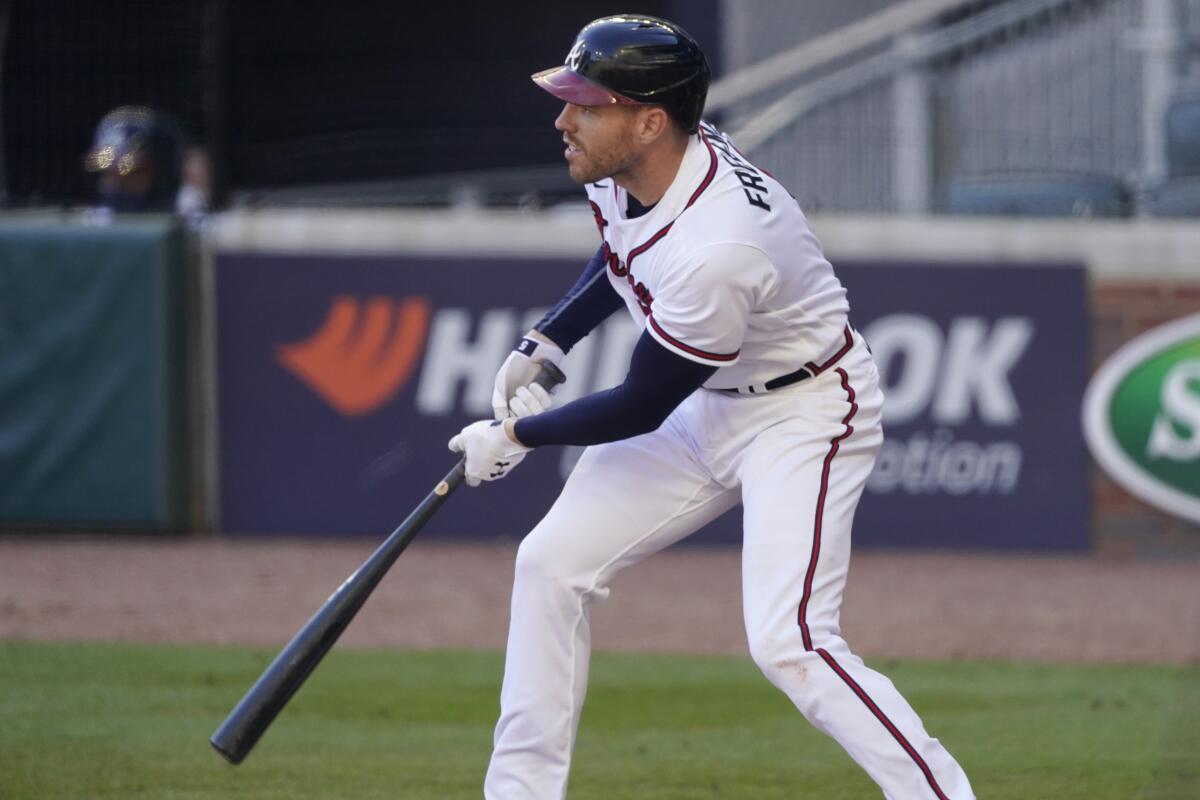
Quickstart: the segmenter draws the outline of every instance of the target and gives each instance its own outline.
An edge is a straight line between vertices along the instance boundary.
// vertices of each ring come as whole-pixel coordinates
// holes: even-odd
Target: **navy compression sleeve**
[[[577,282],[565,296],[535,325],[535,329],[547,336],[566,353],[605,319],[624,304],[621,298],[613,289],[606,276],[606,263],[603,245],[589,261]]]
[[[635,347],[628,372],[623,383],[615,388],[583,397],[562,407],[515,421],[515,434],[522,443],[532,447],[551,445],[589,445],[620,440],[656,430],[673,410],[708,379],[718,368],[691,361],[666,349],[644,331]]]

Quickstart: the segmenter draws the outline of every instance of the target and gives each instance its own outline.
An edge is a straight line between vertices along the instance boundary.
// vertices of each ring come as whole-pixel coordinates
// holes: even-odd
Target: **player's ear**
[[[647,106],[639,109],[637,132],[638,136],[643,142],[648,144],[658,139],[669,132],[672,123],[670,117],[662,107],[656,106]]]

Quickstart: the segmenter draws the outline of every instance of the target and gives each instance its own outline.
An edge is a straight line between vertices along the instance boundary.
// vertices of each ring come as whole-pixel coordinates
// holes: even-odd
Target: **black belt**
[[[847,325],[844,330],[843,341],[839,343],[838,348],[825,354],[825,360],[821,363],[810,362],[804,366],[792,372],[765,382],[761,390],[754,385],[742,387],[713,389],[720,392],[744,394],[756,394],[777,389],[800,382],[820,374],[834,365],[851,349],[854,341],[854,336],[851,328]]]
[[[763,385],[766,391],[774,390],[800,382],[813,377],[813,373],[803,367],[795,371],[768,381]],[[745,393],[754,394],[758,393],[754,386],[748,386],[745,392],[741,389],[737,388],[726,388],[716,389],[716,391],[730,393]]]

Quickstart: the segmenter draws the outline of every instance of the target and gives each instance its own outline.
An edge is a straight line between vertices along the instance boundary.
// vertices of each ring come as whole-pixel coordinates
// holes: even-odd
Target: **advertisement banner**
[[[854,532],[858,544],[1070,550],[1088,548],[1090,523],[1089,463],[1079,424],[1079,404],[1086,384],[1089,353],[1085,269],[1080,265],[900,264],[839,264],[839,273],[850,292],[853,319],[871,346],[883,379],[885,441],[870,479]]]
[[[1151,505],[1190,521],[1200,524],[1200,312],[1166,323],[1129,341],[1100,367],[1085,393],[1084,418],[1087,441],[1096,459],[1115,481]]]
[[[307,256],[221,253],[217,257],[219,421],[221,527],[232,534],[387,534],[455,462],[445,442],[467,422],[491,416],[490,395],[495,371],[516,341],[573,282],[582,264],[564,259],[474,259],[419,256]],[[865,545],[1077,550],[1088,546],[1088,467],[1077,419],[1088,360],[1083,269],[1065,265],[875,264],[838,262],[838,272],[850,292],[854,323],[873,348],[884,378],[886,442],[857,517],[855,540]],[[427,527],[433,536],[521,537],[550,506],[578,453],[572,448],[550,448],[533,454],[512,477],[453,497]],[[621,382],[638,330],[621,311],[570,352],[558,403]],[[736,508],[693,539],[736,542],[741,534]]]

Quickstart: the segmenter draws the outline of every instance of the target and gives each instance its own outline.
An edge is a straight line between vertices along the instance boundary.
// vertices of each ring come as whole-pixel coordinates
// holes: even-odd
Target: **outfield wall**
[[[215,286],[214,347],[217,456],[212,470],[217,526],[234,533],[373,533],[389,526],[424,490],[441,465],[441,442],[460,424],[487,414],[490,375],[516,335],[568,286],[597,241],[590,213],[580,208],[533,214],[510,212],[249,212],[224,215],[211,227],[211,273]],[[1200,307],[1200,235],[1188,224],[816,217],[813,224],[850,291],[855,323],[875,346],[889,391],[888,445],[867,493],[856,533],[861,544],[980,548],[1145,550],[1193,548],[1200,539],[1197,528],[1150,509],[1089,468],[1078,419],[1083,386],[1095,365],[1132,334]],[[479,490],[475,504],[451,503],[436,521],[441,535],[480,534],[482,504],[490,531],[518,536],[552,498],[569,453],[523,465],[521,478]],[[633,326],[612,320],[572,354],[573,394],[619,381]],[[709,539],[735,539],[735,518],[704,532]],[[369,345],[388,364],[374,371],[362,348]]]
[[[579,207],[548,212],[235,212],[217,217],[194,238],[204,244],[200,270],[193,269],[181,228],[165,220],[106,224],[70,215],[3,215],[0,272],[0,527],[211,528],[232,533],[378,534],[396,522],[447,464],[444,441],[459,425],[488,414],[491,377],[513,341],[571,282],[596,242],[591,214]],[[816,217],[813,222],[851,295],[854,323],[873,345],[888,388],[887,443],[864,500],[857,538],[863,545],[1200,553],[1198,526],[1150,508],[1092,466],[1080,432],[1080,399],[1088,376],[1123,343],[1161,323],[1200,311],[1200,233],[1185,223]],[[550,501],[574,455],[571,449],[530,459],[518,477],[445,508],[434,527],[444,535],[521,534]],[[618,314],[572,352],[563,400],[619,382],[637,330]],[[108,294],[106,312],[84,316],[71,310],[126,273],[138,280]],[[1173,420],[1177,454],[1195,450],[1185,414]],[[700,538],[734,540],[738,525],[732,516]],[[120,252],[139,265],[134,272],[108,257]],[[129,232],[154,231],[143,248]]]
[[[49,215],[0,218],[0,522],[13,526],[50,526],[83,529],[188,530],[193,524],[189,497],[199,485],[190,479],[187,283],[191,274],[188,243],[182,225],[168,217],[126,218],[115,224],[94,225],[77,218]]]

